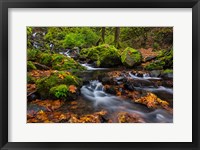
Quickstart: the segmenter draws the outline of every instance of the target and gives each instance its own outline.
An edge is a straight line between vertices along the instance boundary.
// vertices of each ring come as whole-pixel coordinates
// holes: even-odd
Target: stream
[[[164,109],[151,109],[144,105],[131,101],[131,99],[121,97],[107,93],[106,93],[103,85],[100,79],[106,73],[113,71],[125,71],[119,68],[96,68],[91,64],[83,63],[79,63],[83,66],[87,68],[87,71],[79,72],[78,76],[84,80],[83,85],[80,90],[80,95],[76,101],[78,109],[71,109],[71,101],[66,101],[62,107],[57,110],[64,113],[71,112],[80,116],[94,113],[100,111],[104,111],[108,112],[104,118],[104,122],[108,122],[108,120],[112,120],[112,122],[116,122],[118,114],[122,112],[138,115],[142,120],[142,122],[149,123],[173,123],[173,114],[169,112]],[[125,77],[119,77],[115,80],[119,80],[118,85],[123,84],[123,81],[120,80],[120,78],[128,78],[134,80],[134,82],[139,83],[134,86],[134,90],[139,91],[151,92],[157,95],[160,99],[167,100],[169,103],[171,108],[173,108],[173,87],[167,87],[162,85],[156,86],[151,83],[158,81],[163,81],[164,79],[160,77],[152,77],[149,73],[145,73],[141,75],[133,73],[127,69],[126,72],[129,72],[123,76]],[[69,51],[65,52],[61,52],[59,53],[67,56],[71,58]],[[37,107],[36,108],[32,108],[28,105],[28,111],[32,109],[41,109]]]
[[[102,84],[98,79],[103,73],[111,71],[119,70],[120,69],[108,68],[96,68],[91,65],[93,64],[87,64],[81,64],[87,68],[87,70],[83,72],[78,76],[85,80],[89,82],[85,82],[81,89],[81,94],[77,102],[82,106],[80,110],[75,110],[74,113],[81,115],[93,113],[99,111],[104,110],[108,112],[107,119],[115,120],[119,112],[123,112],[132,113],[139,115],[143,120],[143,122],[150,123],[172,123],[173,121],[173,114],[172,114],[167,111],[163,109],[158,109],[154,110],[150,109],[145,106],[141,104],[135,103],[128,99],[123,99],[120,97],[110,94],[106,93]],[[151,86],[142,87],[135,87],[136,90],[143,91],[149,91],[159,96],[159,94],[162,98],[167,99],[171,101],[171,106],[173,106],[173,89],[162,86],[157,87]],[[128,77],[133,79],[137,81],[141,81],[150,82],[153,80],[162,80],[162,78],[152,77],[151,78],[149,74],[145,74],[141,77],[137,76],[137,74],[133,75],[130,71],[128,75]],[[59,110],[66,112],[69,108],[68,103]]]

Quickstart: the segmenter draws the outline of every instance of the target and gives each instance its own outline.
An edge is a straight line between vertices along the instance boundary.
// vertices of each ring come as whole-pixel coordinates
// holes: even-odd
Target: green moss
[[[173,68],[173,51],[172,49],[170,50],[162,50],[157,57],[157,60],[145,66],[145,69],[148,70],[155,70],[166,69]]]
[[[148,70],[159,70],[163,69],[163,68],[165,64],[165,62],[163,61],[158,60],[160,61],[156,61],[149,64],[145,66],[145,69]]]
[[[51,88],[50,90],[50,94],[51,94],[57,98],[62,99],[66,99],[67,95],[68,95],[69,89],[67,85],[62,84]]]
[[[94,62],[96,62],[96,65],[102,67],[110,67],[117,66],[117,65],[121,64],[120,59],[119,51],[113,46],[111,45],[106,44],[102,44],[102,45],[97,46],[86,49],[82,49],[80,53],[80,57],[82,58],[86,58],[92,60]]]
[[[121,61],[125,66],[130,67],[134,66],[135,65],[140,63],[142,58],[142,57],[139,51],[135,49],[128,47],[122,52],[121,59]]]
[[[171,73],[173,73],[173,70],[171,69],[167,69],[163,71],[164,74]]]
[[[48,77],[45,77],[37,80],[36,84],[38,91],[42,97],[46,98],[51,97],[50,89],[52,88],[63,84],[67,86],[72,85],[74,85],[79,88],[82,86],[82,80],[75,76],[70,74],[69,72],[63,71],[59,71],[54,73]]]
[[[28,71],[35,70],[37,69],[35,65],[34,65],[32,61],[27,61],[27,69]]]

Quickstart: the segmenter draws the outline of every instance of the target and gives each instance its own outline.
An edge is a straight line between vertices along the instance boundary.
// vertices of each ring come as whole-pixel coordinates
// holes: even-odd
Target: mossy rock
[[[102,44],[102,45],[97,46],[86,49],[82,49],[80,53],[80,58],[83,59],[89,59],[95,63],[97,67],[113,67],[121,64],[119,52],[114,46],[106,44]]]
[[[66,71],[59,71],[52,73],[49,77],[45,77],[37,80],[36,84],[38,92],[42,98],[61,98],[65,100],[66,100],[70,98],[70,94],[66,92],[65,94],[61,94],[58,96],[59,94],[56,94],[56,91],[61,90],[60,93],[64,92],[62,91],[68,91],[66,90],[68,89],[63,86],[60,87],[60,85],[66,85],[68,87],[72,85],[74,85],[78,90],[82,85],[82,80]]]
[[[121,61],[125,66],[130,67],[134,67],[132,66],[137,65],[141,63],[142,57],[139,51],[135,49],[128,47],[122,52],[121,59]]]
[[[70,58],[61,54],[52,54],[48,51],[42,52],[38,50],[28,50],[27,54],[28,58],[28,61],[34,61],[39,63],[40,64],[50,67],[52,67],[52,69],[62,71],[69,71],[73,72],[85,70],[87,69],[81,65],[72,58]],[[34,69],[33,64],[32,66],[27,66],[29,67],[33,67],[32,69]],[[30,63],[27,65],[31,65]]]
[[[168,79],[174,78],[173,77],[173,69],[168,69],[164,70],[161,74],[161,77]]]
[[[35,65],[34,65],[32,61],[27,61],[27,71],[36,70],[37,69]]]
[[[71,70],[69,71],[80,70],[78,71],[86,70],[86,68],[81,65],[73,59],[62,55],[60,54],[53,54],[52,57],[52,69],[58,70],[60,71],[64,71],[69,70],[67,71]]]
[[[173,68],[173,51],[172,49],[170,50],[164,50],[158,55],[156,60],[153,62],[149,64],[144,67],[146,70],[160,70],[169,68]]]

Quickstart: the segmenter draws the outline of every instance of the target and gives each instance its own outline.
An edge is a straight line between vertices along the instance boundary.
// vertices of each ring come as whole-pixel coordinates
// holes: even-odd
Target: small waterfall
[[[66,55],[64,56],[71,57],[70,54],[70,49],[66,49],[68,50],[65,52],[59,52],[59,54]]]
[[[84,63],[86,64],[80,64],[83,66],[87,68],[87,70],[107,70],[109,68],[96,68],[94,67],[90,64]]]
[[[150,79],[155,80],[159,80],[162,78],[155,77],[151,77],[148,73],[144,73],[143,76],[144,77],[138,77],[137,74],[138,76],[137,72],[134,76],[131,72],[129,72],[129,76],[133,78],[133,79],[142,80],[152,80]]]

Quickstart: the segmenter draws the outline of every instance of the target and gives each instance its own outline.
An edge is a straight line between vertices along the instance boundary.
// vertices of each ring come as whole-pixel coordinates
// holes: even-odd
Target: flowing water
[[[112,116],[118,113],[118,112],[122,112],[133,113],[138,114],[142,119],[143,117],[144,122],[159,123],[169,123],[173,122],[173,115],[168,112],[167,111],[162,109],[152,110],[143,105],[136,103],[135,103],[128,99],[123,99],[120,97],[106,93],[104,90],[102,83],[98,80],[98,76],[110,70],[111,69],[105,68],[95,68],[90,64],[81,64],[87,68],[87,72],[86,70],[85,73],[82,73],[82,78],[88,78],[86,79],[90,82],[87,82],[82,86],[81,91],[81,95],[79,101],[81,101],[85,103],[85,107],[91,107],[95,111],[101,110],[105,110],[109,112],[110,116],[109,117],[111,118],[115,116]],[[139,89],[140,90],[149,91],[155,93],[162,93],[161,95],[165,94],[170,95],[171,101],[173,97],[173,89],[168,88],[164,87],[161,86],[156,88],[156,87],[151,86],[153,87],[134,87]],[[147,74],[143,75],[143,77],[137,77],[137,75],[132,75],[134,74],[129,73],[129,77],[134,79],[137,80],[144,80],[148,82],[151,82],[151,80],[163,80],[160,78],[151,77]],[[84,113],[84,109],[83,112],[81,113]]]
[[[94,80],[89,83],[90,84],[85,85],[81,88],[81,92],[84,99],[84,100],[93,102],[92,103],[94,108],[102,108],[105,110],[106,110],[112,114],[112,113],[121,112],[135,113],[141,116],[145,121],[146,122],[152,122],[156,123],[160,122],[164,123],[163,122],[169,123],[172,122],[172,115],[166,111],[164,110],[159,109],[154,111],[151,111],[145,106],[128,101],[122,99],[116,96],[105,93],[103,87],[102,83],[96,80]]]

